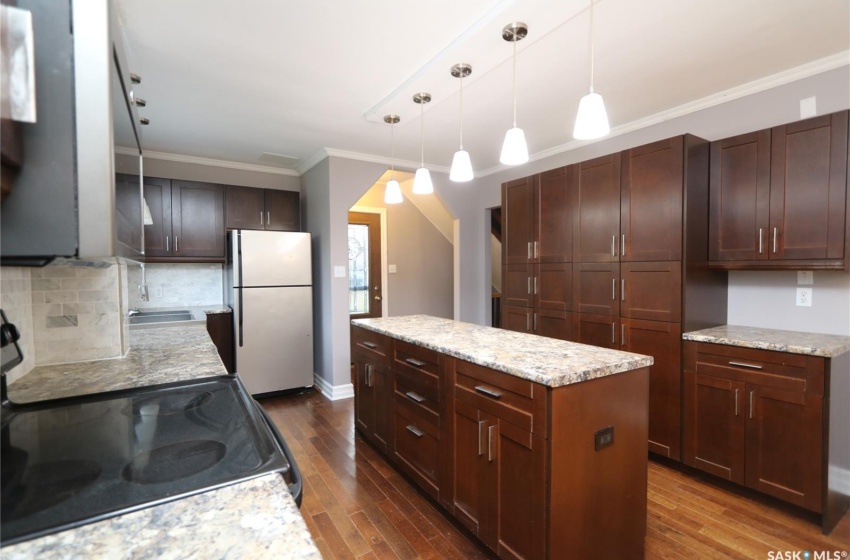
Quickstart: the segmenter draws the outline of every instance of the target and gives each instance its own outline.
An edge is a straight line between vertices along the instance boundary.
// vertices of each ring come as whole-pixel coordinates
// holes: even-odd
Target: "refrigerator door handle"
[[[238,305],[239,309],[238,322],[239,347],[243,347],[244,343],[243,326],[243,286],[244,288],[242,269],[242,245],[241,230],[237,230],[236,234],[237,238],[237,257],[236,261],[239,287],[237,288],[238,292]]]
[[[243,324],[243,288],[239,287],[241,288],[237,288],[238,294],[238,327],[239,347],[244,347]]]

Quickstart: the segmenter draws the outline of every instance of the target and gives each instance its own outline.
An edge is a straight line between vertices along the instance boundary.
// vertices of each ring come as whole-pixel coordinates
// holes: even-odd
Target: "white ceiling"
[[[144,77],[135,93],[149,102],[139,113],[152,121],[144,130],[145,150],[257,164],[263,151],[300,158],[302,166],[324,148],[388,158],[391,132],[381,118],[390,111],[403,117],[395,132],[395,162],[420,160],[420,109],[410,98],[417,91],[431,92],[435,100],[425,108],[425,158],[429,167],[447,169],[458,146],[459,118],[458,81],[448,71],[457,62],[471,63],[474,71],[464,84],[464,143],[478,175],[499,170],[498,158],[504,133],[511,125],[511,44],[501,39],[501,27],[516,20],[528,23],[529,36],[518,44],[518,125],[525,130],[530,153],[540,155],[568,147],[578,102],[589,86],[588,0],[358,0],[117,0],[128,41],[131,70]],[[594,9],[596,32],[596,90],[604,96],[612,127],[621,129],[657,114],[791,69],[790,76],[849,63],[850,2],[843,0],[598,0]]]

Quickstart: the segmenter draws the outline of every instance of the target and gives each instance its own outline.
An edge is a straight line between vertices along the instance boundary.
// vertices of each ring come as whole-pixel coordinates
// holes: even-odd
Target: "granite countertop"
[[[304,521],[280,474],[271,474],[248,481],[109,519],[3,548],[3,560],[54,559],[72,560],[157,558],[163,559],[204,558],[242,558],[278,560],[322,559]]]
[[[353,320],[352,324],[401,340],[422,346],[461,359],[551,387],[563,386],[653,365],[652,357],[592,346],[424,315]]]
[[[716,327],[684,333],[682,338],[685,340],[783,352],[831,358],[850,351],[850,337],[846,336],[782,330],[754,327],[730,325],[724,325]]]
[[[8,387],[10,398],[13,402],[29,402],[180,381],[228,374],[204,325],[192,325],[174,323],[166,328],[153,328],[130,330],[130,350],[125,358],[40,366],[36,367]]]

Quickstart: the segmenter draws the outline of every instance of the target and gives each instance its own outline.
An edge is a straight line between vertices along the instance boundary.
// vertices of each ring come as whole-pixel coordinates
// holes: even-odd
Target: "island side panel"
[[[551,469],[550,473],[551,489],[549,520],[549,558],[643,558],[647,516],[647,467],[649,367],[552,389],[550,411]],[[595,432],[613,426],[613,444],[595,450]]]
[[[850,507],[850,432],[850,409],[847,405],[850,400],[850,351],[826,360],[827,365],[824,410],[824,443],[823,448],[826,454],[824,458],[824,485],[822,527],[824,534],[829,534]]]

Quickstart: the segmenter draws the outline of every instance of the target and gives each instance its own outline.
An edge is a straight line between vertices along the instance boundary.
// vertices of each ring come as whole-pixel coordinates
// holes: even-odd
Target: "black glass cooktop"
[[[291,470],[283,442],[235,375],[26,405],[5,405],[2,410],[2,499],[0,503],[0,542],[7,545],[272,472],[280,472],[292,483]]]

